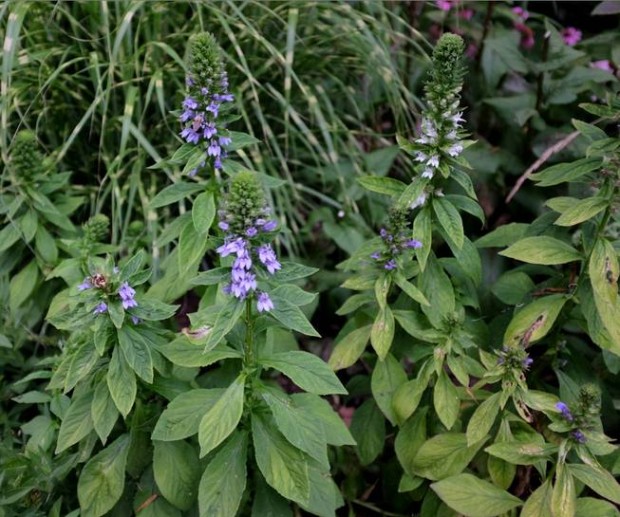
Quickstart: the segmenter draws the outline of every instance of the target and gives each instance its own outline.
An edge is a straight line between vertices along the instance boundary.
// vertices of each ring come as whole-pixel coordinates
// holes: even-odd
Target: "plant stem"
[[[246,298],[246,312],[245,316],[246,324],[245,347],[245,356],[244,361],[246,367],[252,367],[254,362],[253,351],[253,342],[254,332],[253,327],[254,321],[252,315],[252,309],[250,300]]]

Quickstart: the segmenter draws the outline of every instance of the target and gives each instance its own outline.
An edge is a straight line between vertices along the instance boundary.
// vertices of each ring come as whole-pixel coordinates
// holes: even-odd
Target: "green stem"
[[[254,322],[252,315],[252,311],[251,302],[249,299],[246,299],[246,312],[245,316],[246,324],[245,347],[245,356],[244,361],[246,367],[252,367],[254,362],[253,352]]]

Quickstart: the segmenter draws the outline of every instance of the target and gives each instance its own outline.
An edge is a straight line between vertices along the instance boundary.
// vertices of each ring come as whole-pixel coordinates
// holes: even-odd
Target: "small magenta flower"
[[[271,311],[274,307],[272,300],[266,292],[261,292],[257,298],[257,308],[258,312],[266,312]]]
[[[529,17],[529,12],[524,9],[521,7],[517,6],[512,8],[512,12],[515,14],[523,21],[527,20]]]
[[[582,32],[574,27],[567,27],[562,30],[561,33],[562,38],[565,44],[569,46],[574,46],[580,42],[582,38]]]
[[[122,305],[124,309],[128,309],[134,307],[138,305],[134,298],[136,291],[127,283],[129,282],[124,282],[121,286],[118,291],[119,296],[120,296],[122,301]]]
[[[439,9],[443,11],[447,11],[451,10],[452,6],[452,0],[436,0],[436,5]]]
[[[100,302],[95,308],[93,312],[94,315],[102,314],[106,312],[107,312],[108,308],[107,304],[104,302]]]
[[[569,422],[573,422],[574,418],[570,410],[567,405],[563,402],[559,401],[561,402],[556,403],[555,408],[561,413],[563,418],[567,420]]]
[[[597,60],[599,61],[594,61],[590,63],[590,67],[596,68],[607,72],[613,73],[613,69],[609,60]]]
[[[469,8],[466,8],[461,10],[458,14],[459,17],[466,20],[471,20],[474,14],[474,10]]]

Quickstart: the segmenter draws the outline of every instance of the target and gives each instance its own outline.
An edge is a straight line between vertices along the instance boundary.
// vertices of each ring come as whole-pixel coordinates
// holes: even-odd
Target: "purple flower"
[[[611,65],[609,60],[597,60],[599,61],[594,61],[590,63],[590,67],[597,68],[604,71],[608,72],[613,73],[613,69]]]
[[[104,302],[100,302],[95,308],[93,312],[94,316],[95,315],[101,314],[107,312],[108,308],[106,303]]]
[[[229,225],[228,223],[224,221],[220,221],[218,224],[218,226],[221,230],[225,231],[229,230]]]
[[[207,111],[213,114],[214,117],[217,117],[219,112],[219,103],[213,102],[212,102],[204,109]]]
[[[93,287],[93,286],[89,277],[87,277],[82,283],[78,285],[78,290],[81,291],[89,289]]]
[[[187,110],[196,110],[199,106],[198,102],[194,99],[191,97],[186,97],[182,104],[183,108]]]
[[[248,250],[244,247],[242,251],[237,253],[237,257],[233,264],[233,269],[239,269],[250,270],[252,266],[252,261]]]
[[[222,136],[219,139],[219,144],[222,146],[227,146],[231,144],[232,143],[232,139],[230,137]]]
[[[397,268],[397,264],[395,260],[393,259],[391,259],[385,263],[384,268],[384,269],[389,270],[393,270]]]
[[[269,220],[262,226],[262,230],[266,232],[270,232],[276,229],[277,225],[277,221],[273,220]]]
[[[574,27],[567,27],[561,31],[562,38],[565,44],[569,46],[573,46],[580,42],[582,38],[582,32]]]
[[[262,292],[258,295],[257,302],[257,308],[258,312],[263,312],[272,310],[274,307],[272,300],[266,292]]]
[[[524,21],[529,17],[529,12],[528,12],[521,7],[516,7],[512,8],[512,12],[515,14]]]
[[[257,250],[259,257],[260,262],[265,266],[270,274],[274,274],[277,270],[281,269],[281,265],[277,259],[276,255],[270,244],[265,244],[260,246]]]
[[[370,256],[371,258],[375,260],[379,260],[381,257],[381,253],[378,251],[374,251]]]
[[[220,156],[221,152],[221,149],[219,145],[214,141],[212,141],[207,150],[207,155],[215,157]]]
[[[133,315],[131,317],[132,322],[134,325],[138,325],[141,321],[140,318],[137,317]]]
[[[571,422],[575,419],[574,418],[568,407],[565,403],[560,401],[561,402],[556,403],[555,408],[562,414],[563,418],[570,422]]]
[[[129,282],[124,282],[121,286],[118,291],[119,296],[121,297],[122,303],[124,309],[128,309],[134,307],[138,305],[134,298],[136,293],[134,289],[127,283]]]
[[[419,241],[415,239],[410,239],[405,242],[404,245],[406,248],[417,249],[421,248],[423,244]]]
[[[226,243],[216,249],[216,251],[221,257],[225,257],[233,253],[238,254],[245,249],[245,241],[241,238],[237,238],[233,240]]]
[[[216,157],[216,158],[214,161],[214,168],[220,170],[218,169],[222,169],[222,163],[220,157]]]
[[[203,137],[206,139],[209,139],[213,137],[217,132],[217,130],[214,124],[212,123],[208,123],[204,125]]]
[[[255,290],[257,286],[256,278],[254,274],[247,272],[240,271],[236,281],[234,277],[230,285],[230,291],[232,295],[238,298],[244,299],[250,291]]]
[[[258,231],[255,227],[250,227],[246,229],[246,232],[245,232],[248,237],[253,237],[257,235]]]
[[[524,370],[528,370],[532,364],[533,364],[534,360],[528,356],[522,360],[522,367]]]
[[[184,139],[185,139],[187,143],[191,143],[196,144],[198,143],[200,138],[199,134],[195,131],[194,131],[192,127],[186,127],[181,131],[180,136]]]
[[[579,443],[584,444],[587,440],[584,434],[579,430],[575,430],[571,432],[571,434],[572,438]]]
[[[450,0],[436,0],[436,5],[440,10],[445,11],[450,11],[452,7],[452,1]]]

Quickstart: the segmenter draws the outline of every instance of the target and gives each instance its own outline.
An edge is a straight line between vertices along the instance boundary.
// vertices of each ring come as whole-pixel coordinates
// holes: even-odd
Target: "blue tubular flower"
[[[561,413],[563,418],[569,422],[573,422],[574,418],[570,410],[567,405],[563,402],[559,401],[561,402],[556,403],[555,408]]]
[[[257,308],[258,312],[267,312],[273,309],[274,307],[272,300],[266,292],[261,292],[257,298]]]
[[[579,429],[575,430],[570,433],[572,438],[579,443],[584,444],[587,440],[585,436]]]
[[[219,219],[218,227],[226,233],[224,243],[215,250],[222,258],[235,255],[231,270],[230,283],[224,288],[226,293],[243,300],[258,289],[257,274],[262,266],[270,276],[282,267],[271,244],[264,242],[266,237],[263,233],[274,230],[278,223],[266,220],[269,210],[264,201],[262,190],[255,176],[250,172],[237,174],[232,181],[225,207],[218,211]],[[256,293],[258,311],[263,312],[273,309],[273,303],[267,292]]]
[[[121,299],[123,308],[128,309],[134,307],[138,305],[134,298],[136,293],[134,289],[127,283],[129,282],[124,282],[119,289],[118,293]]]
[[[107,312],[108,308],[106,303],[104,302],[100,302],[95,308],[93,312],[94,315],[102,314],[106,312]]]
[[[408,213],[406,209],[392,208],[390,211],[388,228],[381,228],[379,234],[383,242],[383,250],[377,250],[369,256],[379,263],[377,264],[384,269],[389,271],[397,269],[398,265],[398,257],[411,250],[422,247],[422,243],[415,239],[409,237],[410,233],[408,230]]]
[[[78,289],[79,291],[83,291],[89,289],[91,289],[93,286],[90,277],[86,277],[82,283],[78,285]]]
[[[225,147],[231,145],[231,139],[225,135],[225,124],[218,119],[224,105],[234,101],[234,97],[228,91],[228,81],[227,74],[224,68],[220,49],[212,35],[206,32],[195,36],[191,39],[190,64],[191,73],[186,77],[186,83],[188,90],[182,105],[183,110],[179,118],[183,126],[180,135],[188,144],[203,145],[205,152],[205,162],[210,161],[215,169],[222,169],[222,159],[226,157]],[[189,174],[194,175],[198,169]]]

